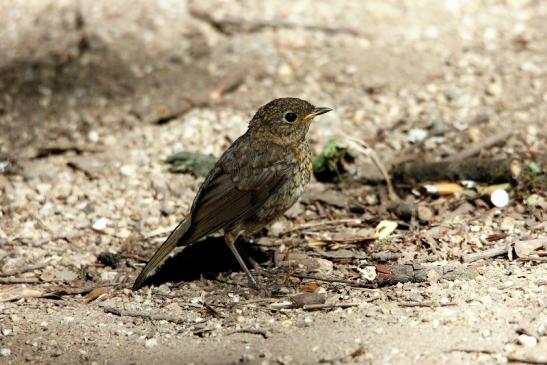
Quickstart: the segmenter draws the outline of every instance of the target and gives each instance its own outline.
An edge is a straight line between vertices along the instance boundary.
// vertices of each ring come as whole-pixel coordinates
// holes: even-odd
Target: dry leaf
[[[397,223],[393,221],[385,220],[384,220],[380,222],[376,228],[374,235],[375,239],[383,239],[387,238],[390,234],[394,232],[397,227]]]
[[[316,283],[311,282],[305,284],[300,287],[300,291],[303,292],[314,293],[318,291],[320,287],[320,285]]]
[[[299,284],[301,281],[302,280],[298,277],[293,276],[289,276],[288,279],[292,284]]]
[[[5,302],[12,301],[24,298],[35,298],[40,297],[44,295],[44,291],[37,289],[30,288],[25,285],[20,286],[9,286],[0,288],[0,302]]]
[[[359,346],[355,351],[350,354],[351,357],[354,358],[362,356],[366,354],[366,350],[363,346]]]
[[[108,288],[106,287],[100,287],[94,289],[86,295],[83,301],[85,303],[89,303],[95,300],[108,292]]]

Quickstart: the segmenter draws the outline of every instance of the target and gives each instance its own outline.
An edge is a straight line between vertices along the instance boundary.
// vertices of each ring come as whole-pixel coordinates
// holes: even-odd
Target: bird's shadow
[[[241,267],[225,242],[224,237],[210,237],[194,243],[184,248],[174,256],[168,258],[158,270],[144,282],[143,286],[152,285],[157,286],[167,282],[179,282],[196,280],[202,277],[216,277],[219,273],[233,271],[242,271]],[[270,258],[268,253],[262,251],[250,242],[240,239],[236,244],[239,252],[244,259],[248,256],[260,263],[266,262]],[[249,261],[245,260],[250,268],[251,267]]]

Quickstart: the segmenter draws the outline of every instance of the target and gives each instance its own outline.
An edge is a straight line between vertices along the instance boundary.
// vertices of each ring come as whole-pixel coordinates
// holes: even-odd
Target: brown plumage
[[[260,108],[250,122],[247,132],[236,140],[223,154],[209,173],[199,190],[193,202],[189,215],[176,228],[149,261],[137,278],[133,286],[134,291],[139,289],[150,274],[176,246],[185,246],[219,230],[224,230],[226,242],[238,260],[253,286],[258,287],[257,283],[245,265],[233,244],[240,234],[255,232],[280,216],[298,200],[311,176],[311,153],[306,137],[311,121],[318,115],[328,112],[330,108],[317,108],[306,101],[295,98],[280,98],[270,102]]]

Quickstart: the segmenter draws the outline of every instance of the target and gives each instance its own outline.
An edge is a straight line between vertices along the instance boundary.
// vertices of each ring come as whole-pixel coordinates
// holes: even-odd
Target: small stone
[[[6,357],[10,355],[11,355],[11,350],[8,348],[0,348],[0,357]]]
[[[518,339],[517,339],[520,344],[526,347],[534,347],[536,346],[538,342],[536,338],[535,337],[524,334],[522,334],[518,336]]]
[[[244,316],[240,315],[238,317],[237,315],[236,321],[240,323],[244,323],[246,320],[246,318]]]
[[[290,320],[289,319],[282,321],[281,324],[283,327],[288,328],[293,326],[293,322]]]
[[[505,190],[501,189],[496,189],[495,191],[491,193],[490,198],[491,201],[494,206],[501,208],[507,206],[509,202],[509,196],[507,192]]]
[[[474,143],[478,142],[481,138],[482,132],[481,134],[481,130],[478,126],[474,126],[469,128],[468,133],[469,136],[471,141]]]
[[[418,205],[417,211],[418,217],[420,221],[427,222],[431,221],[433,219],[434,215],[433,211],[428,207],[426,206],[420,205],[419,207]]]
[[[407,138],[410,143],[415,143],[423,141],[427,136],[428,134],[427,130],[418,128],[413,129],[409,130]]]
[[[509,232],[513,231],[515,224],[516,223],[514,218],[510,217],[504,217],[500,225],[500,229],[503,231]]]
[[[286,76],[284,77],[291,76],[293,73],[293,71],[290,65],[286,63],[285,63],[281,65],[278,70],[278,74],[281,76]]]
[[[324,304],[326,301],[326,297],[324,294],[316,293],[299,293],[301,294],[297,294],[290,297],[291,302],[295,304],[298,307],[302,307],[306,305],[319,304]]]
[[[372,281],[376,278],[377,274],[376,267],[372,265],[368,266],[366,266],[362,268],[358,267],[357,269],[360,273],[362,278],[368,281]]]
[[[494,83],[490,83],[487,88],[487,94],[494,96],[496,96],[500,95],[502,91],[502,87],[500,82],[492,82]]]
[[[109,220],[106,218],[102,217],[95,221],[92,226],[92,229],[98,232],[104,232],[104,231],[109,223]]]
[[[56,280],[66,281],[70,281],[74,280],[78,278],[78,274],[72,271],[68,270],[57,270],[53,273]]]
[[[294,205],[288,210],[284,213],[284,216],[288,218],[295,218],[295,217],[299,216],[305,212],[305,210],[302,205],[303,204],[297,203]]]
[[[99,141],[99,135],[97,131],[96,130],[92,130],[88,132],[88,138],[91,142],[96,143]]]
[[[135,170],[135,166],[125,164],[121,166],[120,171],[123,175],[128,176],[134,176],[136,171]]]
[[[320,258],[315,258],[303,253],[290,253],[287,255],[282,255],[285,257],[280,257],[280,262],[285,266],[295,266],[308,272],[319,273],[323,275],[327,275],[333,272],[334,266],[332,261]]]
[[[150,338],[145,341],[145,347],[148,348],[152,348],[157,346],[158,344],[158,342],[156,338]]]
[[[173,214],[175,210],[174,209],[174,205],[172,202],[168,201],[164,201],[161,208],[161,213],[165,216],[169,216]]]
[[[427,275],[427,279],[430,284],[438,283],[440,281],[441,277],[441,276],[437,271],[432,269],[432,270],[429,271]]]
[[[544,210],[547,210],[547,202],[544,198],[537,194],[531,194],[526,200],[526,204],[530,207],[536,207],[540,208]]]
[[[274,236],[277,236],[286,230],[286,223],[280,220],[272,224],[269,229],[269,233]]]

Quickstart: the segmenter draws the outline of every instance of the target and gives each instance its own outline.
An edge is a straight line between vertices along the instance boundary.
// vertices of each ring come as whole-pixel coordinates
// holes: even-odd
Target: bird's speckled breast
[[[263,206],[256,214],[252,221],[245,222],[244,226],[247,232],[255,231],[270,223],[281,215],[297,202],[304,191],[311,178],[312,170],[311,150],[306,140],[305,142],[295,147],[287,147],[287,152],[289,155],[287,161],[292,161],[291,166],[286,174],[286,178],[271,195],[266,201]]]

